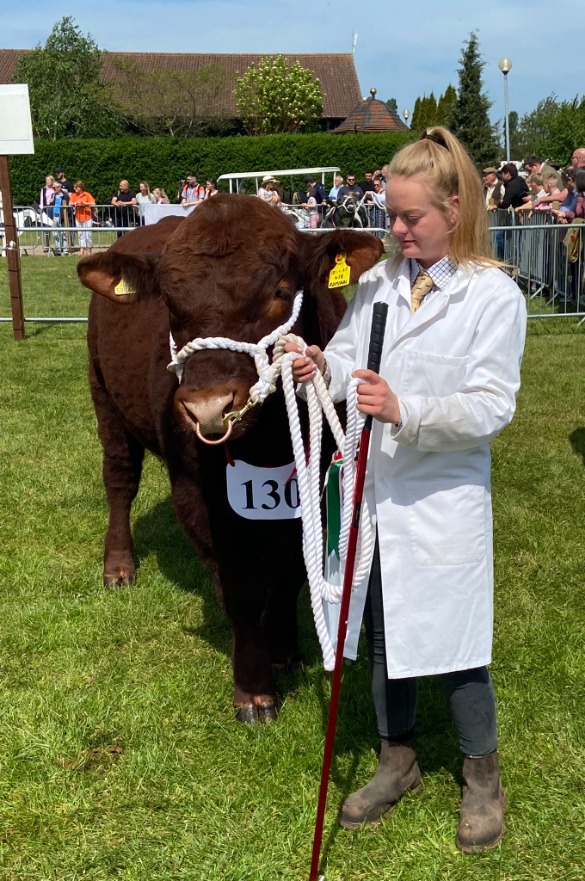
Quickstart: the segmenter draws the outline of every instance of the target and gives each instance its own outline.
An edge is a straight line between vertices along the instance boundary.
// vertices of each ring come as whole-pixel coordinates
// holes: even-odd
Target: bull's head
[[[308,342],[324,346],[333,334],[346,307],[341,291],[328,288],[328,276],[340,251],[346,255],[352,282],[377,261],[382,252],[381,241],[369,235],[346,231],[317,235],[301,234],[281,211],[252,196],[221,195],[201,205],[185,219],[171,218],[124,235],[107,252],[80,260],[78,271],[84,285],[115,302],[124,304],[156,297],[164,300],[167,324],[177,351],[196,338],[226,337],[237,343],[256,343],[291,318],[296,291],[303,290],[303,305],[293,330]],[[182,365],[182,380],[175,391],[175,409],[184,428],[212,439],[224,435],[226,414],[246,408],[250,389],[258,379],[254,360],[247,354],[223,349],[195,351]],[[243,433],[257,418],[252,409],[234,426],[233,437]],[[171,359],[168,350],[161,358]]]

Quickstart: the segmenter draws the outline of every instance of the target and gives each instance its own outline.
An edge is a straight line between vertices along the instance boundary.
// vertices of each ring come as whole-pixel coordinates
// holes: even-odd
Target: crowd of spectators
[[[550,162],[545,162],[534,156],[527,156],[520,171],[517,164],[513,162],[503,164],[499,171],[493,166],[484,168],[482,173],[487,210],[512,210],[518,214],[526,212],[547,212],[561,224],[574,219],[578,193],[576,178],[579,168],[585,168],[585,148],[577,148],[574,152],[571,165],[560,168]]]
[[[141,180],[134,191],[128,179],[122,179],[106,206],[98,206],[82,180],[70,181],[63,167],[57,167],[52,175],[47,175],[38,195],[38,207],[43,227],[44,250],[59,255],[77,251],[83,255],[92,254],[92,229],[95,225],[114,227],[118,237],[144,221],[148,206],[175,204],[189,210],[219,193],[216,178],[209,178],[201,184],[195,172],[190,172],[180,181],[175,198],[171,200],[162,187],[151,188],[147,180]],[[529,217],[536,213],[561,224],[571,223],[576,219],[585,219],[585,147],[578,147],[573,152],[571,165],[561,168],[555,163],[530,154],[522,163],[511,162],[483,168],[485,206],[488,211],[505,210]],[[376,211],[376,225],[385,226],[385,187],[388,165],[364,170],[359,181],[355,171],[335,174],[333,186],[328,189],[311,174],[307,174],[299,191],[288,192],[272,174],[265,175],[259,185],[257,196],[273,207],[287,210],[290,204],[306,218],[306,226],[312,229],[322,225],[328,212],[349,198]],[[497,255],[502,259],[504,254],[504,232],[495,233]]]
[[[533,238],[523,253],[530,253],[538,264],[535,271],[536,281],[531,282],[531,290],[554,290],[554,296],[561,300],[579,302],[585,275],[584,269],[582,233],[575,228],[575,223],[585,222],[585,147],[578,147],[573,152],[571,164],[562,167],[533,155],[527,156],[521,164],[511,162],[503,164],[499,171],[494,166],[483,168],[485,201],[487,210],[513,212],[521,223],[532,216],[536,224],[553,223],[558,231],[559,225],[572,224],[571,230],[542,240],[538,251]],[[501,261],[510,260],[517,266],[518,257],[516,240],[507,233],[509,221],[500,215],[496,219],[494,236],[497,256]],[[545,283],[545,275],[549,281]]]

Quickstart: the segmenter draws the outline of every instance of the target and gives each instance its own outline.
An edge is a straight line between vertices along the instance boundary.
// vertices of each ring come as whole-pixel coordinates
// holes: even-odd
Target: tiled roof
[[[408,126],[403,123],[396,111],[390,111],[385,103],[375,98],[376,90],[371,88],[371,97],[362,100],[350,112],[345,120],[331,132],[333,133],[376,132],[401,131],[409,131]]]
[[[223,80],[218,96],[207,109],[213,115],[231,117],[237,116],[233,93],[239,76],[243,75],[249,65],[271,56],[263,54],[181,53],[103,53],[104,64],[103,75],[104,81],[113,81],[121,76],[114,62],[118,60],[127,60],[146,73],[158,70],[178,72],[196,72],[211,65],[218,66]],[[337,54],[325,53],[320,54],[288,54],[284,56],[291,65],[297,61],[304,67],[312,71],[319,80],[323,94],[323,119],[343,119],[360,99],[361,93],[352,53]],[[0,49],[0,83],[10,83],[15,68],[21,56],[31,50],[20,50]]]

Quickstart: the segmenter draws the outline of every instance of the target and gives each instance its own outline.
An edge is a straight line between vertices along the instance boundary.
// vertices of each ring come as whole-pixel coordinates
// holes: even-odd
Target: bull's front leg
[[[137,493],[141,477],[144,449],[126,430],[119,414],[112,405],[94,370],[90,368],[90,385],[98,422],[98,432],[103,448],[103,479],[109,510],[108,525],[104,545],[103,581],[106,587],[113,588],[130,585],[135,579],[136,569],[133,551],[133,541],[130,524],[130,512],[132,503]]]
[[[274,721],[277,717],[277,696],[273,672],[271,647],[264,628],[264,618],[267,606],[268,590],[264,577],[258,572],[252,574],[227,572],[220,567],[220,577],[225,609],[231,621],[233,636],[233,648],[232,661],[234,681],[234,696],[233,701],[238,721],[249,723]]]

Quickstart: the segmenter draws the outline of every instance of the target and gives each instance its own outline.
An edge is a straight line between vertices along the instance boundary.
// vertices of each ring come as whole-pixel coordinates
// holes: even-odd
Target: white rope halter
[[[171,361],[166,369],[176,373],[181,383],[185,362],[195,352],[207,349],[224,349],[248,354],[254,358],[259,378],[258,382],[249,390],[250,399],[256,403],[260,403],[265,400],[267,396],[276,390],[275,382],[280,371],[269,363],[267,349],[281,337],[289,332],[297,320],[302,306],[303,296],[303,291],[299,290],[295,295],[291,317],[286,322],[267,335],[260,339],[258,343],[249,343],[221,337],[196,338],[177,351],[177,347],[171,332],[170,340]]]
[[[321,449],[324,414],[330,426],[337,445],[343,456],[343,499],[340,540],[340,561],[342,574],[345,567],[351,519],[356,467],[356,455],[361,426],[356,404],[358,379],[350,381],[347,394],[347,430],[344,434],[332,401],[320,371],[306,387],[309,416],[309,455],[307,460],[299,415],[299,404],[292,375],[292,364],[300,352],[284,353],[285,342],[296,342],[304,354],[307,345],[302,338],[290,333],[300,313],[304,291],[298,291],[295,296],[292,313],[289,320],[256,343],[241,342],[222,337],[196,338],[178,350],[171,332],[170,337],[171,361],[166,369],[176,373],[180,383],[186,360],[195,352],[207,349],[224,349],[248,354],[254,358],[259,379],[250,389],[248,403],[239,412],[229,413],[224,419],[228,424],[241,418],[250,407],[262,402],[275,391],[278,375],[282,378],[298,480],[303,528],[303,550],[315,623],[326,670],[334,670],[335,651],[327,629],[323,607],[324,601],[337,603],[341,602],[342,584],[328,583],[323,576],[324,556],[320,481]],[[369,571],[374,545],[367,504],[364,498],[362,506],[362,527],[359,533],[359,549],[352,587],[356,587]],[[274,345],[272,363],[268,358],[267,349]]]

